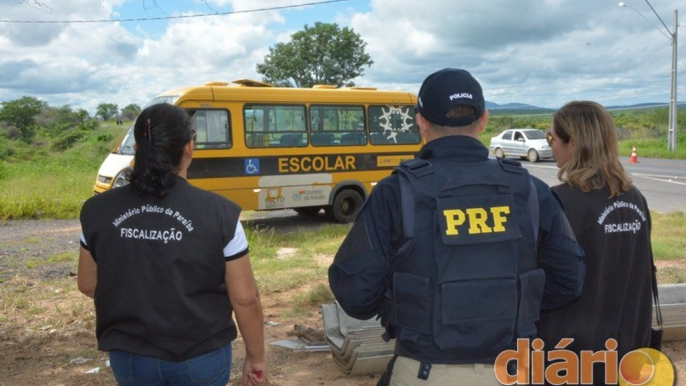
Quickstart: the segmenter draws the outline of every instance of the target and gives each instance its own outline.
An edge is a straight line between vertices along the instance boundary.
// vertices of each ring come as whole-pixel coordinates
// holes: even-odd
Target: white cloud
[[[593,99],[605,104],[623,104],[654,101],[668,101],[671,58],[670,41],[655,29],[662,26],[648,7],[640,0],[633,4],[653,25],[629,8],[619,8],[615,0],[493,0],[476,2],[471,0],[436,0],[421,2],[406,0],[356,0],[335,5],[311,6],[289,10],[244,13],[146,23],[0,24],[0,102],[31,94],[55,105],[69,104],[94,111],[98,103],[142,104],[159,92],[181,86],[245,78],[261,79],[254,69],[274,43],[288,40],[291,34],[318,21],[335,23],[353,28],[368,43],[367,50],[375,62],[356,83],[362,86],[407,90],[416,93],[423,79],[431,72],[446,67],[466,68],[481,81],[488,100],[498,103],[519,102],[555,108],[572,99]],[[21,6],[16,1],[0,0],[0,20],[74,20],[127,18],[120,7],[136,5],[124,0],[93,0],[43,1],[50,9]],[[209,0],[202,2],[160,2],[161,9],[150,8],[150,0],[141,1],[142,16],[179,15],[246,10],[308,3],[312,0]],[[655,2],[656,9],[671,29],[674,7],[686,11],[686,0],[674,0],[668,5]],[[685,52],[680,48],[679,65],[682,73],[686,66]],[[678,92],[686,100],[686,90],[682,85]]]
[[[272,36],[267,24],[284,21],[280,15],[239,14],[235,15],[171,20],[161,36],[155,39],[133,35],[119,23],[54,25],[49,39],[30,45],[14,37],[15,32],[0,31],[0,42],[8,42],[0,47],[0,86],[0,101],[28,95],[39,96],[57,105],[67,104],[80,105],[92,112],[99,103],[116,103],[122,107],[130,103],[144,104],[153,96],[168,89],[218,80],[228,81],[244,77],[256,78],[255,66],[263,57]],[[18,34],[31,34],[33,27],[28,24],[15,25]],[[93,19],[93,14],[85,6],[80,19]]]

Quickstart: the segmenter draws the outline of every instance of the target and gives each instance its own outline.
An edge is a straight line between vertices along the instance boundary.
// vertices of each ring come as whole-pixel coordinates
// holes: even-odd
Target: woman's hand
[[[253,362],[246,357],[243,368],[242,386],[258,386],[266,384],[268,376],[267,366],[265,362]]]

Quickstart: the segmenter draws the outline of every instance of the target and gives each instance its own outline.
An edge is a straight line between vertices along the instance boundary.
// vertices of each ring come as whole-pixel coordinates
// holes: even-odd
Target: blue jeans
[[[229,380],[232,353],[231,342],[229,344],[219,349],[182,362],[172,362],[146,356],[117,351],[110,351],[110,365],[116,380],[119,386],[226,386]]]

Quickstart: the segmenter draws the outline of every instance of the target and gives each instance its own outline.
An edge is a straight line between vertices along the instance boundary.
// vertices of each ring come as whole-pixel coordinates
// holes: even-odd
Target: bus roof
[[[224,82],[210,82],[200,86],[183,87],[167,91],[158,96],[173,96],[178,97],[178,103],[189,100],[259,102],[273,102],[312,103],[320,102],[325,103],[352,103],[415,104],[417,99],[416,95],[406,91],[390,91],[367,87],[351,87],[337,88],[326,85],[317,85],[312,88],[297,88],[275,87],[267,83],[246,79],[239,79],[230,83]]]

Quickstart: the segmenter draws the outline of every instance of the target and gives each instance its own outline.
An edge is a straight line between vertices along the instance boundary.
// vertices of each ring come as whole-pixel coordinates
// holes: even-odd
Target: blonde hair
[[[555,113],[553,117],[553,129],[559,138],[565,143],[573,142],[573,150],[571,158],[558,172],[558,179],[585,192],[602,189],[607,185],[610,191],[610,198],[617,196],[629,190],[632,186],[632,182],[619,161],[617,144],[618,140],[617,133],[611,116],[607,110],[596,102],[588,101],[573,101],[568,103]]]

